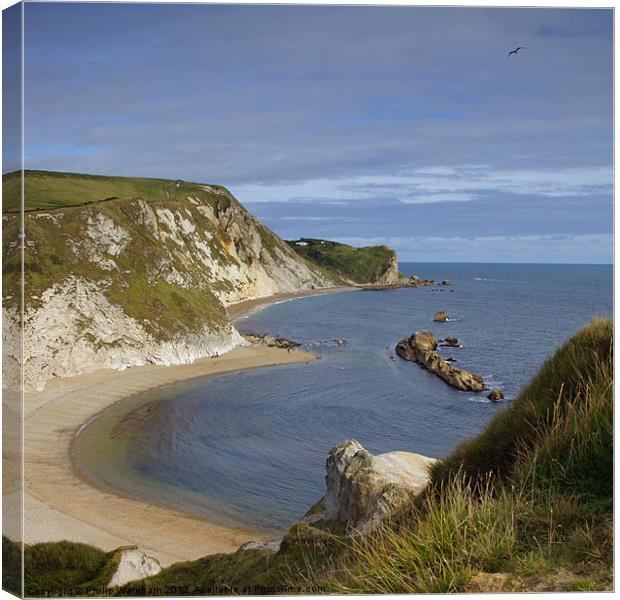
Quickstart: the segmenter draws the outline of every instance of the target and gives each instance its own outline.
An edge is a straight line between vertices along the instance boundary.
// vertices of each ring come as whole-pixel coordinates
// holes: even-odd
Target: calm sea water
[[[441,458],[461,441],[479,432],[494,414],[503,410],[556,347],[592,317],[612,315],[612,267],[606,266],[449,264],[402,264],[402,272],[429,278],[454,280],[452,287],[406,289],[380,292],[349,292],[305,298],[273,305],[239,320],[241,331],[273,333],[302,342],[305,348],[322,355],[319,362],[256,370],[196,380],[134,397],[109,409],[82,431],[76,443],[77,458],[92,477],[132,495],[138,495],[229,522],[277,531],[284,529],[300,516],[324,493],[324,463],[329,449],[347,438],[355,438],[374,454],[401,449]],[[508,400],[494,405],[483,395],[457,391],[413,364],[391,357],[396,342],[416,330],[430,329],[439,337],[454,335],[464,343],[462,349],[442,349],[444,355],[456,358],[456,365],[483,375],[489,387],[502,387]],[[448,310],[450,322],[432,323],[436,310]],[[347,341],[341,348],[335,342],[336,338]]]

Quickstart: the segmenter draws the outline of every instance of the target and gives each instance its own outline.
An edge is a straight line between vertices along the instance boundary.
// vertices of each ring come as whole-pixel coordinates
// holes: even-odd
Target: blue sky
[[[252,212],[283,237],[324,237],[358,245],[386,243],[398,250],[401,261],[612,262],[612,11],[604,10],[452,8],[60,4],[26,3],[25,167],[118,175],[175,178],[225,184]],[[518,44],[526,48],[508,59],[506,53]]]

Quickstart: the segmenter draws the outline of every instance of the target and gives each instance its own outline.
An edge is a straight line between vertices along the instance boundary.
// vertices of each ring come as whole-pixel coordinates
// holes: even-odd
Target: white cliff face
[[[389,266],[378,280],[377,283],[381,285],[386,285],[393,284],[397,282],[401,279],[401,276],[398,268],[398,264],[395,252],[391,257]]]
[[[26,390],[43,390],[46,381],[54,377],[65,377],[93,371],[101,368],[124,369],[130,366],[149,364],[170,365],[191,363],[196,359],[226,352],[246,343],[231,323],[215,331],[205,325],[204,329],[192,335],[179,335],[165,341],[158,340],[137,320],[126,315],[120,306],[111,304],[105,296],[105,286],[90,281],[69,276],[65,281],[52,287],[44,293],[41,308],[27,312],[23,331],[24,349],[24,386]],[[5,333],[9,337],[19,333],[17,312],[4,310]],[[14,386],[19,384],[19,371],[11,368],[12,377],[9,383]],[[16,356],[12,359],[18,364]],[[16,354],[20,348],[14,348]]]
[[[86,232],[89,238],[99,247],[101,251],[113,256],[118,256],[127,246],[131,240],[131,235],[122,227],[116,224],[112,219],[101,213],[96,213],[87,215],[87,227]]]
[[[71,376],[101,368],[121,369],[139,364],[184,364],[246,343],[225,315],[224,305],[281,292],[328,286],[333,283],[311,269],[286,244],[257,221],[222,188],[214,188],[221,205],[208,198],[191,197],[184,201],[152,203],[140,199],[116,200],[95,205],[26,213],[26,300],[23,335],[24,347],[24,388],[41,390],[52,377]],[[5,341],[20,339],[17,299],[5,296],[3,313]],[[20,344],[7,344],[4,355],[5,385],[19,386]],[[12,251],[15,243],[6,246]]]
[[[265,245],[261,236],[262,225],[253,217],[238,205],[233,204],[219,214],[218,223],[230,240],[227,250],[239,265],[237,269],[233,269],[224,274],[237,282],[236,289],[221,293],[220,297],[225,304],[229,304],[256,297],[262,297],[281,292],[309,289],[333,285],[333,283],[308,267],[285,243]]]

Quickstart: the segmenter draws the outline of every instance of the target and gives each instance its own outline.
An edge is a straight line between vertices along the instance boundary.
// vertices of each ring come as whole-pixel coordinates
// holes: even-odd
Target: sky
[[[400,261],[475,262],[611,262],[613,222],[612,70],[613,20],[612,10],[471,8],[81,4],[27,3],[25,9],[25,168],[181,179],[226,185],[251,212],[284,238],[320,237],[357,245],[387,244],[398,251]],[[506,53],[519,45],[525,47],[515,56]],[[4,172],[15,167],[5,159]]]

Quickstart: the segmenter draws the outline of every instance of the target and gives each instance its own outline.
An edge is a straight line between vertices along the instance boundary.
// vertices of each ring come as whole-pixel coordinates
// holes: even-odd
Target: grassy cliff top
[[[309,238],[301,238],[300,240],[286,241],[298,254],[330,276],[337,276],[342,282],[371,283],[376,283],[396,259],[396,253],[386,246],[371,246],[359,248],[331,241]]]
[[[182,200],[190,196],[204,197],[208,193],[201,184],[175,180],[127,177],[121,177],[31,170],[24,173],[25,210],[30,211],[84,205],[115,199],[138,198],[153,202],[160,202]],[[3,175],[3,212],[19,212],[20,204],[21,179],[19,171]],[[221,186],[208,186],[215,191],[225,191]]]

